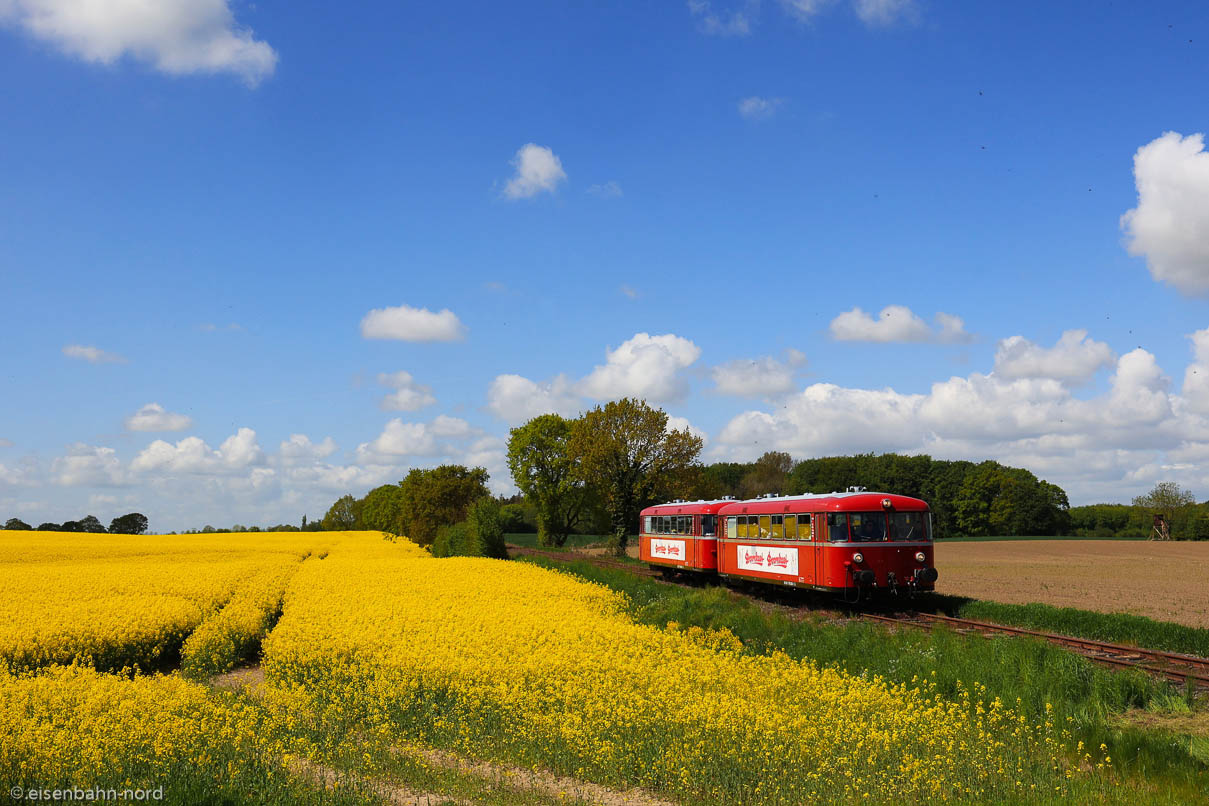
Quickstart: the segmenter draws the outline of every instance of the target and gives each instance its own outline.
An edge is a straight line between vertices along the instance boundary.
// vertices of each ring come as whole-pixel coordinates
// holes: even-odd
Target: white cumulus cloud
[[[244,427],[228,438],[215,450],[199,437],[188,437],[173,444],[163,440],[156,440],[141,451],[131,462],[131,469],[138,472],[180,473],[202,475],[217,475],[234,473],[262,463],[266,457],[257,442],[255,430]]]
[[[1053,348],[1045,348],[1019,335],[999,341],[995,357],[994,373],[1004,379],[1030,378],[1050,378],[1069,383],[1085,383],[1100,369],[1112,366],[1117,358],[1107,344],[1089,339],[1086,330],[1066,330]]]
[[[117,486],[127,483],[127,475],[113,448],[76,443],[68,447],[66,455],[55,459],[51,466],[52,479],[58,484],[66,486]]]
[[[888,305],[875,317],[858,307],[837,316],[830,324],[830,335],[836,340],[886,343],[897,342],[923,342],[956,343],[968,342],[973,337],[966,332],[961,318],[948,313],[937,313],[936,320],[938,327],[934,328],[907,307],[900,305]]]
[[[431,387],[417,383],[407,371],[400,371],[393,373],[379,373],[378,378],[378,384],[395,389],[381,400],[381,406],[384,410],[401,411],[414,411],[436,403],[436,399],[432,394]]]
[[[754,398],[772,398],[791,392],[795,387],[794,375],[802,360],[801,354],[794,351],[789,360],[783,363],[771,357],[756,359],[738,359],[713,367],[710,372],[717,391],[721,394]]]
[[[567,176],[559,159],[549,147],[528,143],[519,149],[512,162],[516,170],[515,174],[504,187],[503,195],[510,199],[530,198],[542,192],[554,192],[558,184],[566,180]]]
[[[314,443],[306,434],[291,434],[289,438],[280,443],[278,456],[281,462],[286,465],[296,465],[316,462],[329,456],[337,450],[337,445],[331,437],[325,437],[320,443]]]
[[[125,428],[129,431],[179,431],[189,429],[192,425],[192,419],[187,415],[169,412],[161,405],[153,402],[145,405],[132,415],[125,419]]]
[[[662,402],[682,398],[687,391],[687,383],[679,373],[697,360],[701,351],[692,341],[672,334],[652,336],[645,332],[637,334],[614,350],[606,350],[606,364],[597,366],[579,385],[579,391],[600,401],[626,397],[644,398],[651,402]]]
[[[456,314],[446,308],[434,313],[427,308],[415,308],[405,304],[399,306],[371,310],[361,321],[361,335],[367,339],[399,340],[413,342],[442,342],[457,341],[464,338],[466,330]]]
[[[547,382],[538,383],[516,374],[504,374],[496,377],[491,383],[488,390],[488,409],[499,418],[510,425],[518,425],[542,414],[555,413],[565,417],[576,417],[582,409],[580,396],[576,393],[570,380],[564,375],[559,375]]]
[[[50,43],[65,53],[88,62],[110,65],[126,56],[149,64],[161,72],[173,74],[233,72],[253,86],[273,72],[278,55],[266,42],[255,39],[251,31],[238,25],[226,0],[3,0],[0,4],[0,20],[17,25],[34,38]]]
[[[94,364],[113,363],[126,363],[127,359],[120,355],[103,350],[96,347],[73,344],[62,347],[62,353],[66,356],[87,361]]]
[[[1209,294],[1209,154],[1204,151],[1203,135],[1198,133],[1184,137],[1175,132],[1168,132],[1139,149],[1134,156],[1134,172],[1138,196],[1137,206],[1123,214],[1120,222],[1130,254],[1145,256],[1151,276],[1157,281],[1168,283],[1185,295]]]
[[[441,415],[428,423],[418,422],[405,422],[400,418],[391,419],[377,438],[370,442],[361,444],[356,451],[361,463],[388,463],[400,457],[431,457],[452,455],[460,450],[453,443],[480,434],[463,419]]]
[[[766,98],[758,96],[750,96],[739,101],[738,106],[739,114],[744,118],[750,120],[761,120],[771,118],[776,112],[783,102],[781,98]]]

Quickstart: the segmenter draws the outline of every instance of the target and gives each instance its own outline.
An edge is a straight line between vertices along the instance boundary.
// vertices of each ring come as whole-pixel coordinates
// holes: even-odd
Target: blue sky
[[[511,487],[502,454],[508,428],[544,410],[572,414],[617,396],[642,395],[706,437],[705,459],[749,459],[770,448],[806,456],[887,450],[1020,464],[1067,489],[1074,503],[1125,500],[1167,479],[1209,498],[1209,157],[1203,151],[1209,10],[1201,4],[982,4],[876,0],[711,3],[359,6],[164,0],[153,19],[133,0],[109,0],[93,15],[68,0],[18,0],[0,7],[0,292],[7,303],[0,363],[0,516],[46,521],[146,511],[157,530],[318,517],[334,499],[448,460],[484,464],[500,492]]]

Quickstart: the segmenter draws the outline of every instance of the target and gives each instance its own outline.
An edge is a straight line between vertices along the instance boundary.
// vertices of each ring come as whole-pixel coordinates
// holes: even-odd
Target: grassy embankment
[[[854,674],[876,674],[904,684],[917,677],[933,680],[943,695],[957,696],[962,684],[982,683],[991,697],[998,697],[1040,720],[1048,709],[1090,748],[1105,744],[1120,773],[1152,794],[1156,802],[1209,799],[1209,757],[1203,740],[1123,722],[1121,716],[1132,709],[1158,714],[1185,714],[1205,707],[1186,692],[1137,672],[1114,672],[1040,640],[965,636],[942,629],[934,632],[894,631],[866,622],[831,623],[819,614],[787,612],[767,607],[764,603],[734,596],[724,587],[685,588],[639,577],[620,570],[599,568],[583,561],[554,562],[535,557],[529,561],[570,572],[628,594],[633,617],[640,622],[662,626],[674,621],[678,625],[728,629],[741,639],[750,653],[764,653],[775,650]]]

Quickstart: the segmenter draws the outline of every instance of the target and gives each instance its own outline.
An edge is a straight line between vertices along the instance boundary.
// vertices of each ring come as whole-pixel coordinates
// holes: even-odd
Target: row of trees
[[[46,522],[34,527],[17,518],[10,518],[3,527],[7,530],[26,530],[72,532],[126,534],[146,534],[149,524],[147,516],[134,512],[112,519],[108,529],[93,515],[89,515],[76,521],[67,521],[60,524],[50,522]]]

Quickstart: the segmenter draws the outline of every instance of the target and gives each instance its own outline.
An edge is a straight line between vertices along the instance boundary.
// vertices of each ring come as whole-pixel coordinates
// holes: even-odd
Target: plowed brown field
[[[1038,603],[1106,612],[1123,612],[1199,627],[1209,627],[1209,543],[1081,540],[1026,540],[936,544],[936,565],[940,572],[937,592],[1008,603]]]

